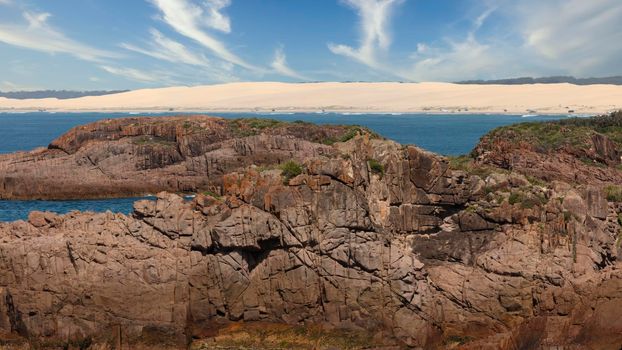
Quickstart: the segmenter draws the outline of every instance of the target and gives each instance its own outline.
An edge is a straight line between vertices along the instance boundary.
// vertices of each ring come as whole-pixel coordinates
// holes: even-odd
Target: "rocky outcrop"
[[[132,215],[75,213],[60,216],[49,213],[31,213],[28,222],[0,223],[0,339],[11,347],[118,349],[178,349],[214,336],[216,330],[233,322],[264,324],[317,325],[328,329],[365,331],[378,343],[410,348],[521,349],[556,347],[618,349],[622,343],[622,322],[618,321],[622,303],[622,280],[620,238],[622,204],[610,201],[599,186],[578,186],[561,181],[532,184],[524,175],[500,170],[484,176],[453,169],[444,158],[414,147],[372,137],[368,132],[329,146],[301,137],[263,132],[226,142],[248,145],[248,139],[263,140],[261,144],[295,145],[302,172],[287,177],[278,167],[237,164],[211,180],[220,185],[219,193],[200,194],[190,202],[175,194],[161,192],[155,201],[138,201]],[[78,136],[79,142],[59,142],[57,148],[82,150],[102,143]],[[245,148],[248,156],[255,157],[257,148]]]
[[[333,151],[329,144],[350,138],[359,133],[371,133],[359,127],[337,126],[317,126],[306,123],[283,123],[272,120],[248,119],[232,120],[199,116],[182,117],[134,118],[104,120],[75,128],[52,142],[48,148],[25,153],[0,155],[0,199],[76,199],[138,196],[161,191],[182,192],[220,191],[222,175],[250,165],[272,165],[292,159],[299,161],[309,157],[318,156]]]
[[[622,183],[622,146],[619,140],[619,131],[622,124],[622,112],[617,112],[610,115],[591,118],[581,118],[541,123],[527,123],[498,128],[483,137],[472,153],[480,163],[514,171],[548,181],[557,180],[581,184],[601,185]]]

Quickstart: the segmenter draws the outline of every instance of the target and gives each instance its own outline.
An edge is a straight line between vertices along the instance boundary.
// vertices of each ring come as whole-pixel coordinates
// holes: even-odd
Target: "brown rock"
[[[450,170],[446,159],[414,147],[402,147],[394,142],[361,136],[332,147],[298,139],[292,130],[232,139],[222,151],[236,156],[215,159],[231,161],[241,155],[257,160],[261,149],[302,155],[303,173],[285,185],[279,170],[244,167],[221,165],[222,190],[187,201],[175,194],[159,193],[156,200],[136,202],[133,215],[75,213],[49,219],[42,213],[33,214],[30,221],[0,224],[0,332],[19,339],[65,345],[69,340],[92,342],[93,350],[120,343],[124,348],[186,349],[187,339],[200,338],[229,322],[311,324],[381,333],[388,343],[419,348],[463,347],[504,349],[550,347],[615,349],[622,341],[622,326],[616,317],[622,305],[622,277],[617,254],[618,207],[608,204],[605,216],[600,192],[594,189],[583,191],[568,184],[544,185],[554,199],[530,208],[508,203],[502,192],[481,194],[481,178]],[[105,124],[94,129],[78,129],[54,146],[74,155],[101,143],[100,137],[120,138],[107,146],[119,145],[127,135],[147,134],[168,140],[185,129],[142,124],[109,127]],[[179,154],[199,153],[204,160],[208,151],[186,138]],[[371,173],[370,158],[383,165],[383,173]],[[522,183],[526,194],[538,189]],[[174,159],[156,158],[161,166]],[[180,183],[188,179],[167,177]],[[564,210],[575,215],[567,219]]]

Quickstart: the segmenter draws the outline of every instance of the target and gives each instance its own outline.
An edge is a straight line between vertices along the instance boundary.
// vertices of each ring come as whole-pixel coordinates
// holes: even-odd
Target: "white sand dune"
[[[449,112],[472,113],[511,113],[518,114],[541,113],[567,113],[571,110],[579,114],[596,114],[622,108],[622,86],[606,85],[596,85],[580,86],[568,84],[500,85],[463,85],[447,83],[302,83],[296,84],[269,82],[251,82],[191,87],[177,87],[154,89],[146,89],[111,95],[87,97],[66,100],[50,99],[19,100],[0,98],[0,111],[23,111],[44,109],[50,111],[174,111],[221,112],[233,111],[240,112],[274,112],[315,111],[412,113],[419,112],[440,113]]]

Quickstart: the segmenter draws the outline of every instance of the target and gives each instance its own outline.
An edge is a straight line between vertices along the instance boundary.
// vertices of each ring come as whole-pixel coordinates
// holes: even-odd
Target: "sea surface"
[[[568,117],[561,115],[536,115],[532,116],[468,114],[392,114],[324,113],[274,113],[266,114],[244,113],[209,113],[213,115],[228,118],[256,117],[290,121],[302,120],[319,124],[354,124],[368,127],[383,136],[403,144],[414,144],[431,151],[446,155],[458,155],[470,152],[482,136],[492,129],[497,127],[521,122],[554,120]],[[117,118],[137,115],[125,113],[0,113],[0,154],[31,150],[38,147],[45,147],[53,140],[75,126],[92,122],[106,118]],[[113,212],[129,213],[136,198],[121,199],[64,201],[0,201],[0,221],[13,221],[27,218],[29,212],[33,210],[65,213],[75,210],[101,212],[109,210]],[[170,112],[159,114],[139,114],[156,116],[161,115],[172,115]]]

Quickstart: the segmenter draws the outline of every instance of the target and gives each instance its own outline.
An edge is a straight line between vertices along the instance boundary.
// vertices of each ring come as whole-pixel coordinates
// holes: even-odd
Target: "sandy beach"
[[[91,111],[143,112],[152,111],[204,112],[306,112],[395,113],[496,113],[519,114],[598,114],[622,108],[622,86],[608,85],[596,85],[580,86],[568,84],[500,85],[465,85],[446,83],[304,83],[251,82],[189,87],[175,87],[137,90],[118,94],[62,100],[54,99],[40,99],[20,100],[0,98],[0,112],[35,111],[39,110],[72,112]]]

